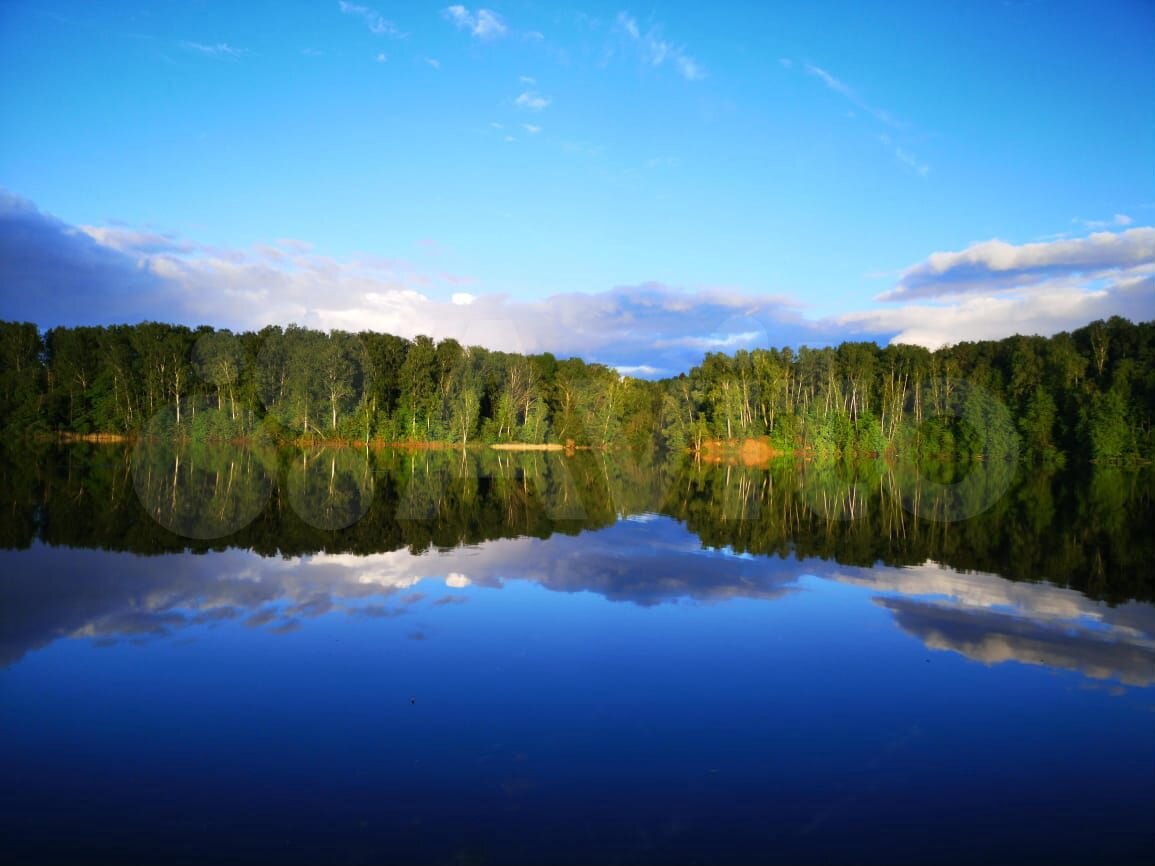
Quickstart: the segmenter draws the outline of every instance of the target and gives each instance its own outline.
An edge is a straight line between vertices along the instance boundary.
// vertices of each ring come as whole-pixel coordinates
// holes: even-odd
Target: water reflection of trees
[[[660,511],[681,520],[708,546],[728,546],[739,552],[779,556],[820,557],[851,565],[911,565],[933,560],[959,569],[985,571],[1017,580],[1050,580],[1108,600],[1155,598],[1155,582],[1148,564],[1155,560],[1155,543],[1149,530],[1155,514],[1151,473],[1101,467],[1084,474],[1031,471],[1009,481],[980,470],[967,476],[949,466],[932,475],[913,467],[874,462],[855,466],[779,463],[766,470],[690,464],[662,502]],[[989,492],[1001,486],[1007,492],[996,497]]]
[[[689,462],[682,464],[643,462],[583,451],[569,457],[547,452],[294,450],[260,452],[224,446],[189,448],[44,445],[0,454],[0,497],[6,518],[0,524],[0,545],[24,548],[37,539],[52,544],[154,553],[239,547],[265,555],[295,555],[321,551],[367,554],[407,548],[414,552],[517,536],[545,537],[608,526],[625,513],[660,512],[682,521],[705,545],[770,556],[820,557],[848,565],[943,563],[957,569],[985,571],[1018,580],[1049,580],[1112,601],[1155,598],[1152,472],[1100,467],[1083,473],[1032,471],[1008,479],[1006,466],[925,469],[877,462],[855,465],[782,462],[763,469]]]

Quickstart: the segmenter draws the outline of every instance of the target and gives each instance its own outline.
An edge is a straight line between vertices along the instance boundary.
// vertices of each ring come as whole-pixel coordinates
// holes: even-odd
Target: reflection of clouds
[[[670,518],[622,521],[600,531],[538,538],[501,539],[466,547],[415,554],[406,549],[363,556],[325,553],[295,558],[266,558],[241,550],[156,557],[41,546],[0,554],[0,664],[10,664],[30,651],[66,636],[100,641],[168,638],[182,628],[238,620],[248,626],[282,632],[298,629],[305,620],[335,611],[383,620],[468,600],[468,594],[426,596],[413,588],[424,581],[436,581],[453,590],[502,587],[508,580],[529,580],[558,593],[592,592],[610,600],[650,606],[683,598],[706,603],[738,598],[773,600],[795,591],[800,577],[810,575],[875,591],[901,627],[933,648],[950,649],[988,664],[1012,659],[1080,671],[1087,676],[1144,685],[1155,683],[1155,606],[1135,602],[1113,608],[1056,586],[1012,582],[991,574],[957,572],[932,562],[909,568],[853,568],[826,561],[758,557],[702,547],[694,535]]]
[[[877,603],[891,611],[900,627],[933,649],[950,650],[987,665],[1011,661],[1074,670],[1096,679],[1116,679],[1134,686],[1155,684],[1155,606],[1133,602],[1113,607],[1072,590],[1050,585],[1015,582],[980,572],[962,573],[930,561],[919,567],[861,569],[839,567],[829,576],[840,582],[914,598],[877,598]]]
[[[0,664],[10,664],[32,650],[64,637],[100,639],[164,638],[185,627],[240,619],[249,627],[291,631],[302,620],[336,610],[377,618],[397,616],[425,599],[421,593],[407,592],[423,580],[436,579],[452,590],[501,587],[507,579],[527,579],[559,592],[594,592],[613,600],[652,605],[680,597],[707,601],[738,597],[772,598],[786,591],[798,574],[797,564],[734,558],[701,549],[695,538],[678,523],[664,518],[642,523],[623,522],[601,532],[492,541],[480,545],[415,554],[406,549],[367,555],[325,554],[291,558],[265,558],[243,550],[147,557],[106,551],[35,546],[28,550],[0,553],[0,570],[9,576],[0,586]]]
[[[1025,620],[1013,614],[969,606],[896,598],[879,598],[876,602],[892,612],[902,629],[917,637],[932,649],[950,650],[985,664],[994,664],[1010,661],[1074,670],[1094,679],[1116,679],[1129,685],[1148,686],[1155,682],[1155,640],[1133,640],[1130,635],[1121,635],[1114,629],[1107,630],[1077,626],[1067,622]]]
[[[963,573],[929,561],[923,565],[898,568],[858,569],[839,567],[829,576],[838,581],[875,590],[910,596],[942,596],[958,607],[1006,610],[1010,614],[1038,622],[1049,622],[1057,625],[1067,623],[1098,626],[1109,630],[1117,638],[1126,638],[1143,642],[1155,640],[1155,609],[1152,605],[1132,602],[1114,607],[1087,597],[1076,591],[1050,585],[1010,581],[993,574],[978,572]]]

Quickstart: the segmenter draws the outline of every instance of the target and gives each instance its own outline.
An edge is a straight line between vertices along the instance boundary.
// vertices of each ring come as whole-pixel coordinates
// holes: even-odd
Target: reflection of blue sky
[[[368,555],[322,553],[298,558],[263,558],[246,551],[144,558],[122,553],[40,547],[1,555],[7,560],[0,656],[6,663],[62,637],[89,638],[104,644],[120,640],[142,641],[170,636],[186,628],[236,621],[249,627],[288,632],[317,617],[341,613],[376,618],[427,615],[469,593],[523,580],[563,594],[585,593],[646,607],[675,602],[712,603],[735,599],[771,600],[802,591],[821,593],[829,602],[823,616],[837,619],[850,629],[866,598],[854,593],[841,605],[829,582],[867,590],[900,627],[932,649],[950,650],[989,665],[1012,660],[1079,671],[1089,677],[1145,686],[1155,682],[1155,607],[1137,602],[1111,607],[1055,586],[1008,581],[994,574],[961,573],[932,562],[910,568],[854,568],[822,560],[763,558],[703,547],[680,523],[648,514],[581,535],[496,540],[473,546],[414,554],[405,549]],[[807,574],[822,580],[802,581]]]
[[[292,840],[301,862],[363,861],[384,850],[401,862],[453,862],[480,839],[491,862],[517,859],[502,839],[521,839],[530,827],[543,849],[575,852],[571,862],[595,862],[607,849],[638,862],[676,862],[688,852],[775,850],[783,862],[844,862],[851,839],[888,863],[897,849],[924,863],[948,849],[963,860],[1039,861],[1039,850],[1073,852],[1069,860],[1133,862],[1152,803],[1151,690],[1131,686],[1151,682],[1151,606],[1105,607],[1068,591],[938,567],[855,569],[820,560],[746,559],[703,549],[683,526],[664,518],[575,535],[501,540],[444,551],[264,558],[243,551],[153,557],[42,546],[0,554],[0,634],[2,714],[0,810],[8,824],[63,846],[58,815],[71,814],[77,846],[101,842],[125,863],[124,851],[171,850],[174,832],[190,859],[207,860],[258,835]],[[254,849],[253,859],[281,863],[281,849]],[[1010,651],[983,656],[979,649],[997,639]],[[1015,657],[1030,664],[975,664]],[[1073,807],[1079,821],[1055,820]]]

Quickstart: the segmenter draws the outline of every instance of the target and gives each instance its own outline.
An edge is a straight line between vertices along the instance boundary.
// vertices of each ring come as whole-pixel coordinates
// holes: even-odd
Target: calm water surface
[[[655,863],[840,862],[1149,862],[1155,847],[1155,487],[1150,473],[983,468],[964,477],[879,466],[825,468],[787,463],[766,469],[613,460],[596,455],[298,452],[72,446],[0,458],[0,852],[7,862]]]

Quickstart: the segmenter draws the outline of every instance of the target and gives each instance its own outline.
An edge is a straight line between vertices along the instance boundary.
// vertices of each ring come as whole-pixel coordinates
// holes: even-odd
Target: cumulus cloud
[[[1155,273],[1155,227],[1139,227],[1117,233],[1101,232],[1083,238],[1014,245],[995,239],[975,244],[956,252],[934,252],[924,261],[904,271],[897,286],[878,298],[886,301],[928,298],[997,290],[1010,290],[1078,277],[1090,281],[1130,275]]]
[[[821,319],[806,318],[804,306],[789,297],[650,282],[522,300],[485,290],[477,279],[417,265],[404,259],[365,255],[336,259],[316,251],[304,240],[284,239],[243,249],[211,247],[161,233],[124,227],[71,227],[14,196],[0,193],[0,318],[31,320],[43,326],[115,323],[153,319],[242,329],[296,323],[321,329],[379,330],[410,338],[422,334],[500,350],[576,355],[622,369],[676,373],[700,362],[704,352],[784,345],[827,345],[849,338],[912,343],[932,347],[964,339],[1001,338],[1014,333],[1051,334],[1116,314],[1143,321],[1155,311],[1155,264],[1150,259],[1151,228],[1132,228],[1122,235],[1045,245],[1045,251],[1006,246],[937,254],[905,271],[887,304]]]
[[[1148,320],[1155,311],[1155,227],[1137,227],[1117,233],[1101,232],[1082,238],[1014,245],[996,239],[976,244],[956,252],[937,252],[903,272],[896,287],[876,297],[888,306],[834,317],[834,323],[870,334],[893,333],[892,342],[913,343],[933,348],[961,340],[998,339],[1014,333],[1047,335],[1074,328],[1096,319],[1119,315],[1136,320]]]
[[[443,11],[443,16],[457,28],[468,32],[475,38],[482,40],[487,40],[503,36],[508,32],[508,28],[499,14],[489,9],[481,8],[474,12],[462,5],[451,5]]]
[[[181,244],[168,237],[123,229],[107,229],[89,234],[40,211],[31,203],[0,189],[0,317],[54,325],[104,324],[164,317],[174,302],[174,287],[144,266],[142,255],[129,241],[133,237],[142,250],[172,254],[183,252]]]
[[[0,265],[15,276],[2,286],[0,317],[29,319],[47,327],[58,324],[95,324],[151,318],[235,328],[296,323],[323,329],[380,330],[411,338],[421,333],[501,350],[578,355],[613,366],[681,370],[699,361],[704,348],[738,348],[794,341],[803,332],[822,342],[821,333],[803,322],[798,307],[785,298],[706,290],[688,291],[657,283],[620,286],[602,292],[558,294],[537,300],[516,300],[503,295],[462,289],[470,279],[438,270],[430,273],[405,260],[366,256],[338,260],[315,252],[305,242],[288,239],[243,250],[210,248],[166,236],[122,227],[73,229],[12,198],[7,221],[0,210]]]
[[[403,38],[407,35],[401,31],[390,21],[386,19],[377,11],[369,7],[348,2],[344,0],[338,0],[338,7],[343,14],[349,15],[361,18],[371,33],[381,36],[387,36],[393,38]]]
[[[640,50],[643,60],[652,67],[657,68],[669,62],[685,80],[697,81],[705,78],[707,74],[704,66],[691,56],[680,46],[663,39],[658,28],[650,28],[644,33],[635,18],[623,10],[617,17],[616,22],[619,32],[632,44]]]

